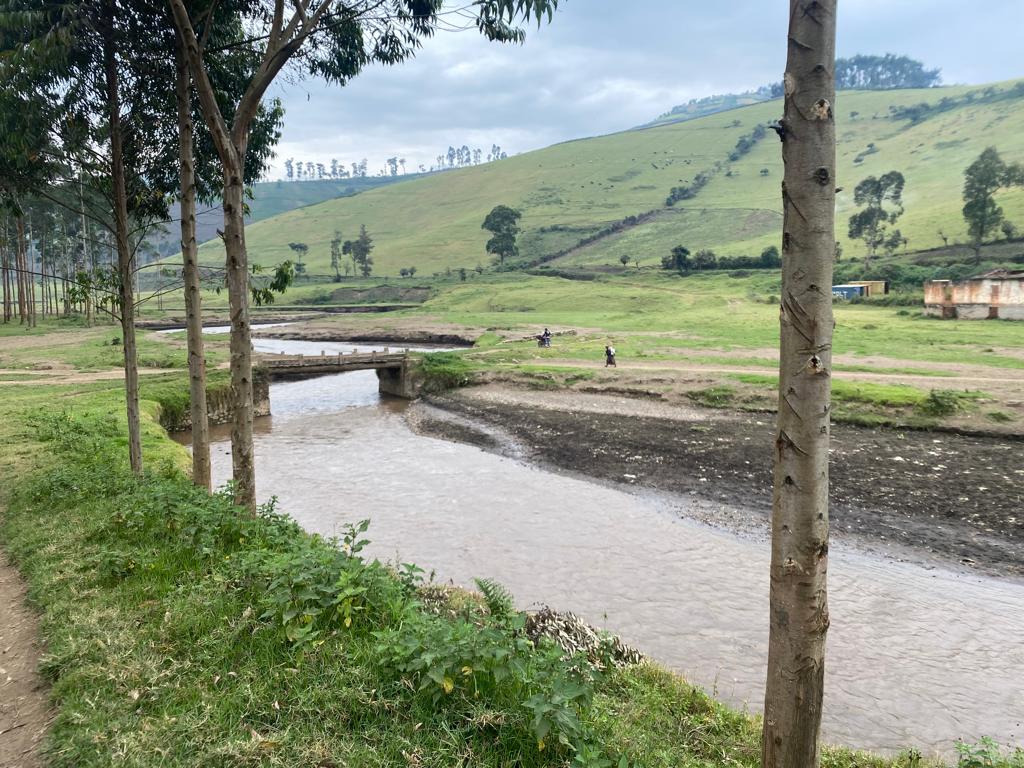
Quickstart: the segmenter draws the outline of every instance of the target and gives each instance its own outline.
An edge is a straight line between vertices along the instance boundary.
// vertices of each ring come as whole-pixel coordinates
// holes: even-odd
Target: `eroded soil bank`
[[[773,416],[676,407],[623,397],[519,389],[491,385],[430,397],[412,418],[421,432],[477,445],[490,450],[515,450],[546,466],[620,484],[697,497],[708,502],[697,506],[706,522],[747,532],[767,533],[771,503]],[[919,431],[874,430],[835,424],[831,451],[832,528],[835,535],[867,550],[917,562],[943,561],[997,575],[1024,577],[1024,449],[1020,441]],[[495,440],[495,430],[506,433],[509,441]]]

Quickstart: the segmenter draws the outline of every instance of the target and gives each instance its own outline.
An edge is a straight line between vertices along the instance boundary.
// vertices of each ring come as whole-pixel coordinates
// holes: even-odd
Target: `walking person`
[[[616,360],[615,358],[616,354],[614,347],[610,345],[606,345],[605,350],[606,363],[606,367],[617,367]]]

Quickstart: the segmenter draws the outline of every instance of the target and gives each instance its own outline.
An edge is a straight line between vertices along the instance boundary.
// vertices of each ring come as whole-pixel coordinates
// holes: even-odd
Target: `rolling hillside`
[[[248,220],[251,224],[299,208],[337,198],[352,196],[367,190],[414,178],[414,174],[391,177],[362,177],[343,179],[327,179],[296,182],[275,181],[258,183],[253,186],[253,198],[248,201],[250,211]],[[214,238],[218,229],[223,229],[223,215],[219,206],[200,205],[197,217],[197,240],[202,243]],[[165,227],[165,231],[156,233],[148,239],[162,256],[177,255],[180,247],[180,237],[177,224],[173,223]],[[176,203],[171,206],[170,219],[175,223],[179,217],[179,209]]]
[[[416,266],[420,274],[489,263],[481,223],[494,204],[509,204],[522,210],[521,260],[555,266],[616,264],[624,253],[642,264],[655,264],[675,245],[713,249],[720,255],[756,255],[765,246],[780,241],[781,211],[779,189],[782,171],[778,140],[770,129],[758,139],[753,131],[779,117],[782,103],[775,100],[679,123],[569,142],[486,165],[430,176],[295,210],[250,226],[247,235],[252,260],[268,264],[288,257],[287,242],[301,239],[309,245],[308,271],[328,272],[330,240],[336,230],[353,239],[364,223],[375,240],[375,272],[394,275],[401,267]],[[1008,161],[1024,161],[1024,85],[1011,82],[994,85],[870,92],[843,91],[838,98],[840,193],[837,230],[848,258],[861,254],[862,246],[845,240],[846,221],[853,209],[853,187],[864,177],[898,169],[906,176],[905,215],[899,224],[913,251],[942,245],[940,229],[953,241],[967,237],[960,211],[963,169],[987,146],[996,146]],[[999,196],[1008,219],[1024,226],[1024,190],[1016,189]],[[672,187],[692,185],[700,173],[708,182],[693,197],[665,206]],[[204,259],[220,260],[217,243],[203,247]],[[741,139],[748,146],[744,154],[735,152]]]

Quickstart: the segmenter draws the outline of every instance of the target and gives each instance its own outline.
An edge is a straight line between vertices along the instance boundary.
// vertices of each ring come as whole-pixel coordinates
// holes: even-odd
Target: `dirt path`
[[[18,573],[8,561],[4,552],[0,551],[0,765],[4,768],[35,768],[42,765],[39,755],[40,744],[45,734],[50,718],[45,688],[37,672],[41,652],[38,646],[38,624],[36,616],[26,603],[26,588]]]
[[[9,380],[0,379],[0,385],[28,386],[48,384],[78,384],[102,381],[115,381],[124,379],[124,371],[120,369],[86,372],[77,372],[72,368],[40,371],[28,371],[15,369],[5,370],[0,368],[0,377],[9,375],[20,377]],[[139,368],[139,376],[173,373],[180,373],[182,369],[166,368]]]
[[[999,369],[987,368],[984,374],[977,373],[949,376],[934,376],[903,373],[882,373],[838,370],[833,373],[836,379],[892,384],[904,384],[928,388],[975,389],[980,384],[1011,385],[1018,388],[1019,393],[1024,395],[1024,374],[1016,369],[1006,369],[1005,374]],[[710,365],[668,360],[660,361],[625,361],[619,360],[617,368],[623,370],[643,370],[648,371],[667,370],[692,373],[717,374],[745,374],[774,375],[774,370],[765,367]],[[605,368],[604,362],[596,360],[564,359],[543,359],[524,361],[521,365],[560,366],[590,368]]]

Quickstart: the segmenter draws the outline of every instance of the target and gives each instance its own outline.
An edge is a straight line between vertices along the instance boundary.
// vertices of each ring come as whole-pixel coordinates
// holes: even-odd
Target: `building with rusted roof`
[[[925,314],[945,318],[978,319],[1003,319],[1024,320],[1024,271],[998,269],[978,276],[959,281],[945,280],[926,281],[924,285]]]

